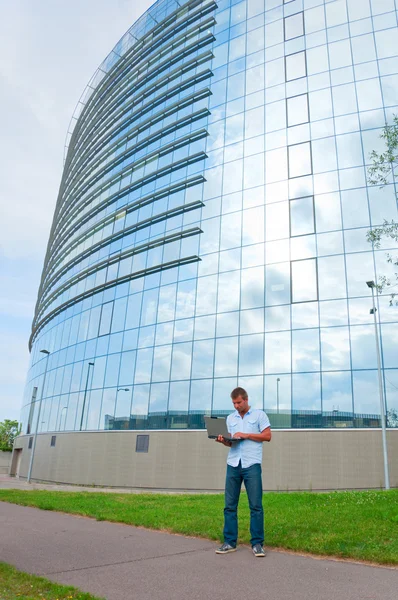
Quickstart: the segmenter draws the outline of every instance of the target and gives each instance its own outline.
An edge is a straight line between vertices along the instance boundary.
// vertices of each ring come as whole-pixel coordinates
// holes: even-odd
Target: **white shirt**
[[[260,433],[270,426],[269,418],[264,411],[257,409],[250,409],[242,418],[237,410],[227,417],[227,428],[231,436],[238,432],[247,433]],[[247,468],[254,464],[262,462],[262,443],[244,439],[246,440],[233,443],[229,451],[227,459],[227,464],[236,467],[240,460],[243,468]]]

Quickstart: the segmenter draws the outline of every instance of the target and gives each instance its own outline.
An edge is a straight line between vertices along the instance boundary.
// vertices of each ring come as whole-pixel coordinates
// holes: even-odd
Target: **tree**
[[[393,408],[387,410],[387,426],[393,428],[398,427],[398,410],[397,410]]]
[[[21,432],[21,425],[15,420],[9,420],[7,419],[0,423],[0,451],[12,451],[13,445],[15,439]]]
[[[395,180],[398,175],[398,116],[394,115],[392,125],[386,124],[380,137],[384,140],[385,146],[385,151],[379,154],[375,150],[371,153],[370,157],[373,161],[368,170],[368,183],[371,185],[378,185],[382,187]],[[374,248],[380,248],[381,242],[383,238],[390,238],[398,243],[398,222],[385,220],[382,226],[369,230],[367,236],[368,241],[371,242]],[[393,284],[390,279],[384,276],[379,277],[377,284],[378,290],[380,294],[384,289],[392,286],[398,283],[398,273],[395,269],[395,276],[396,282]],[[394,265],[394,267],[398,267],[398,257],[387,253],[387,262]],[[391,304],[393,304],[396,293],[391,293]],[[398,301],[394,302],[398,305]]]

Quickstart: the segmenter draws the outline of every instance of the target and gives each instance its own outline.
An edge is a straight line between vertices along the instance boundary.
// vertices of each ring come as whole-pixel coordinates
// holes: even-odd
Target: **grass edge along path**
[[[385,565],[398,565],[398,489],[386,491],[341,491],[326,493],[298,492],[290,493],[268,493],[264,495],[266,546],[324,556],[351,559]],[[90,517],[95,519],[121,523],[218,541],[222,533],[224,500],[222,494],[118,494],[110,493],[45,491],[41,490],[25,491],[13,490],[0,490],[0,500],[21,505]],[[239,518],[239,543],[249,544],[249,512],[246,494],[243,493],[240,501]]]
[[[23,572],[3,562],[0,562],[0,596],[1,600],[98,600],[106,600],[95,596],[91,595],[76,588],[55,583],[44,578]]]

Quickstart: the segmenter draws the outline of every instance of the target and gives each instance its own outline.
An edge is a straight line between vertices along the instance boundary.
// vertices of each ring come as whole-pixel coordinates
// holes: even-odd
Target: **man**
[[[264,516],[262,502],[262,478],[261,473],[262,451],[262,443],[271,441],[271,432],[269,419],[264,411],[250,408],[247,392],[242,387],[238,387],[232,391],[231,396],[235,411],[227,417],[227,428],[232,438],[237,438],[236,442],[226,441],[220,434],[216,441],[230,447],[227,462],[225,493],[224,524],[224,542],[220,548],[216,550],[216,554],[224,554],[236,551],[238,531],[237,511],[242,481],[244,482],[248,498],[250,510],[250,524],[251,542],[253,553],[256,557],[265,557],[264,544]]]

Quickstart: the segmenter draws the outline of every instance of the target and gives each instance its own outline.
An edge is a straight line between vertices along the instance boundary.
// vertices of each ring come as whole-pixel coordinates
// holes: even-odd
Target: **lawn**
[[[361,491],[318,493],[305,492],[289,493],[268,493],[264,495],[265,525],[266,533],[265,546],[290,550],[393,565],[398,565],[398,489],[387,491]],[[76,492],[0,490],[0,500],[22,505],[87,516],[92,518],[211,539],[220,542],[223,522],[223,494],[172,495],[168,494],[122,494],[87,492]],[[239,518],[239,543],[249,544],[249,512],[246,496],[243,492],[240,503]]]
[[[1,600],[95,600],[102,600],[97,597],[80,591],[73,587],[60,585],[49,581],[41,577],[34,576],[17,570],[13,567],[1,562],[0,563],[0,596]]]

